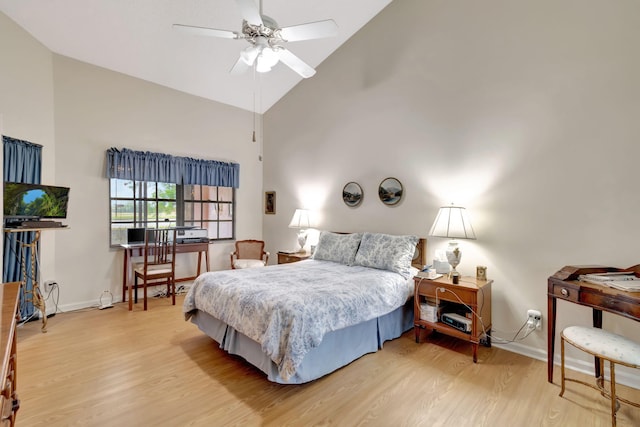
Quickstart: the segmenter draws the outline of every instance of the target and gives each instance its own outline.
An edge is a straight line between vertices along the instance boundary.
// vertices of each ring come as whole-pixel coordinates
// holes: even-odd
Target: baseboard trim
[[[510,343],[508,344],[491,344],[498,348],[538,360],[542,361],[547,364],[547,352],[543,350],[518,343]],[[631,387],[640,389],[640,379],[637,373],[637,370],[623,366],[617,365],[615,370],[616,374],[616,383],[625,385]],[[593,375],[594,370],[593,363],[585,360],[568,357],[565,357],[565,368],[571,370],[591,375]],[[559,349],[556,349],[554,357],[554,365],[560,366],[561,362],[561,358],[559,353]],[[605,362],[605,377],[609,380],[609,370]],[[559,374],[557,380],[559,384]]]

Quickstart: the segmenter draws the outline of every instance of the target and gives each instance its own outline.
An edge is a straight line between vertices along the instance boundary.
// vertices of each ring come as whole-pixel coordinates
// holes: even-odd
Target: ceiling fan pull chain
[[[261,162],[263,158],[262,156],[263,152],[264,138],[264,123],[263,119],[264,117],[262,113],[261,115],[257,116],[256,119],[258,130],[260,137],[258,143],[259,154],[258,158]],[[258,75],[257,92],[257,97],[258,101],[257,102],[261,112],[263,107],[262,102],[262,74]]]
[[[252,142],[256,142],[256,119],[257,121],[256,114],[256,68],[254,64],[253,69],[253,101],[253,125]]]

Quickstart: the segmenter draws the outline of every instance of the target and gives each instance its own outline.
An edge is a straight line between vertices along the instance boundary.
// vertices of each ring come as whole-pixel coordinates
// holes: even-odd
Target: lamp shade
[[[288,227],[291,228],[306,229],[311,227],[310,220],[309,211],[305,209],[296,209],[296,210]]]
[[[429,232],[429,236],[439,237],[443,237],[455,239],[470,239],[475,240],[476,236],[468,216],[466,209],[463,207],[453,206],[442,207],[440,208],[436,218]]]

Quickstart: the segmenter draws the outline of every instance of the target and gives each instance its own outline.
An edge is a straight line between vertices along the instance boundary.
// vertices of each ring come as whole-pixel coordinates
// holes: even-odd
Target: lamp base
[[[460,262],[462,254],[458,246],[457,241],[450,241],[446,251],[446,256],[448,261],[451,266],[451,270],[449,273],[449,277],[452,277],[454,275],[459,275],[456,269]]]
[[[307,239],[307,235],[306,231],[302,230],[300,230],[297,237],[300,248],[299,253],[304,253],[305,251],[304,247],[305,247]]]

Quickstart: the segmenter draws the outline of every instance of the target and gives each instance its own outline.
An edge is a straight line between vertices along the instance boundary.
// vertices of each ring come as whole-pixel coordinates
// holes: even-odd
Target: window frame
[[[110,247],[115,248],[126,242],[126,235],[114,240],[118,229],[126,230],[130,228],[139,228],[153,226],[150,228],[162,227],[163,223],[168,222],[170,227],[190,227],[210,229],[207,225],[215,224],[215,237],[209,237],[209,243],[220,241],[235,241],[236,209],[236,192],[234,187],[212,186],[197,184],[181,184],[114,178],[109,178],[109,241]],[[114,220],[114,204],[120,201],[133,204],[133,218],[129,220]],[[114,180],[133,183],[132,195],[118,196],[113,194]],[[158,207],[163,202],[175,203],[175,217],[168,220],[162,219]],[[158,197],[159,184],[175,185],[175,198]],[[201,209],[198,219],[190,218],[185,226],[186,210],[188,204],[195,206],[199,205]],[[187,187],[199,187],[200,198],[186,199],[184,195]],[[207,219],[204,210],[207,205],[216,205],[218,212],[215,219]],[[220,237],[221,224],[230,224],[230,237]],[[225,205],[227,210],[230,214],[230,219],[220,219],[220,204]],[[206,199],[201,195],[208,194],[211,190],[203,191],[203,188],[214,189],[217,200]],[[155,203],[155,220],[151,219],[148,211],[143,207],[148,207],[150,203]],[[220,200],[221,189],[231,190],[230,200]],[[155,197],[149,197],[149,184],[153,184]],[[118,224],[127,226],[117,228]]]

